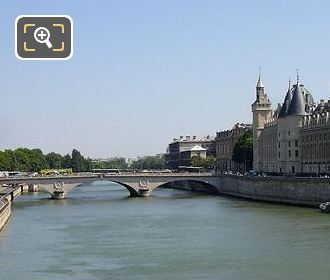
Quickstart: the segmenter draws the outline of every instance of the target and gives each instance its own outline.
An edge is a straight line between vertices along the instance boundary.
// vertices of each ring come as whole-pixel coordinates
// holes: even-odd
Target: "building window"
[[[298,150],[295,150],[295,157],[298,157],[299,155],[299,154]]]
[[[290,131],[289,129],[288,134],[290,137]]]
[[[289,150],[288,153],[288,157],[291,157],[291,150]]]
[[[292,173],[295,173],[295,168],[296,167],[292,166]]]
[[[298,140],[295,140],[295,147],[298,147]]]
[[[280,148],[280,141],[278,144],[278,148]]]
[[[291,147],[291,141],[288,141],[288,147]]]
[[[278,153],[278,157],[280,158],[281,154],[280,155],[280,150]]]

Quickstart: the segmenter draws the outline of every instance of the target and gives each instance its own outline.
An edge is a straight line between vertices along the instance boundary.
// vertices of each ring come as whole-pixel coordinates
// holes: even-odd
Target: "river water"
[[[48,200],[48,194],[42,193],[19,196],[15,201],[11,219],[0,234],[0,280],[39,280],[75,279],[79,280],[104,279],[134,279],[138,280],[199,279],[300,279],[330,279],[330,215],[322,214],[315,209],[260,203],[218,196],[204,195],[177,190],[163,189],[156,189],[149,198],[129,198],[126,190],[116,184],[100,182],[82,186],[71,191],[67,199],[60,201]]]

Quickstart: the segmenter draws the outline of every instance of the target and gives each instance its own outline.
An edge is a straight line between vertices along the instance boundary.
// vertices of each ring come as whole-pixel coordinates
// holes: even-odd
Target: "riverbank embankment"
[[[19,186],[14,188],[8,187],[7,188],[1,187],[0,194],[0,232],[9,219],[11,214],[11,203],[14,199],[17,196],[23,193],[23,192],[27,192],[29,188],[28,185],[21,185]]]
[[[306,177],[266,176],[267,177],[257,176],[253,177],[247,176],[218,174],[208,183],[216,188],[211,188],[207,185],[196,182],[183,181],[167,184],[166,187],[186,190],[191,191],[200,191],[215,194],[235,197],[258,201],[268,202],[317,207],[322,203],[330,200],[330,178]]]

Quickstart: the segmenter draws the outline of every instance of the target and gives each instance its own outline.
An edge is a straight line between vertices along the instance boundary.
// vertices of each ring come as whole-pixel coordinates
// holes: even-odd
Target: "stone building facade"
[[[330,173],[330,101],[325,102],[321,100],[317,107],[310,92],[299,81],[299,76],[297,76],[297,82],[292,87],[289,81],[289,87],[284,99],[283,103],[279,105],[275,111],[272,110],[270,101],[265,93],[265,88],[259,76],[256,88],[256,101],[252,104],[253,122],[253,146],[254,150],[253,159],[253,166],[256,171],[272,173],[291,174],[301,174],[310,175],[315,174]]]
[[[168,146],[167,152],[165,156],[166,164],[167,168],[172,169],[176,169],[180,166],[191,166],[191,157],[198,155],[202,157],[215,156],[215,144],[214,137],[208,136],[200,138],[196,136],[191,136],[185,136],[187,137],[181,136],[179,138],[174,138],[172,142]]]
[[[216,133],[215,143],[216,147],[216,162],[218,171],[238,171],[241,169],[239,165],[232,160],[233,150],[235,145],[241,136],[248,130],[252,130],[252,125],[248,124],[240,123],[236,123],[231,130],[220,131]]]
[[[319,104],[312,114],[304,117],[301,132],[302,168],[302,173],[325,174],[330,174],[330,100],[327,101],[321,100]]]

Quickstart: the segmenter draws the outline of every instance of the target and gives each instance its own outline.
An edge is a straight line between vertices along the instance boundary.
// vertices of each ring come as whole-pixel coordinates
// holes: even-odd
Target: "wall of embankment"
[[[221,175],[218,179],[217,190],[218,188],[220,194],[261,201],[265,201],[298,205],[317,206],[321,203],[326,201],[330,201],[330,178],[313,178],[291,177],[255,177],[226,175]]]
[[[201,191],[214,194],[226,195],[241,198],[260,201],[298,205],[313,206],[319,206],[319,204],[330,200],[330,178],[318,178],[296,177],[254,177],[230,175],[216,175],[207,179],[209,185],[215,186],[212,189],[204,184],[198,184],[197,182],[183,181],[170,183],[166,185],[166,187],[193,191]]]
[[[11,203],[17,195],[19,195],[24,192],[28,191],[28,187],[29,188],[27,185],[22,185],[18,187],[7,192],[0,197],[0,232],[1,230],[7,222],[10,217],[11,213]]]
[[[1,230],[7,222],[11,214],[11,201],[6,198],[1,198],[0,201],[0,232]]]

